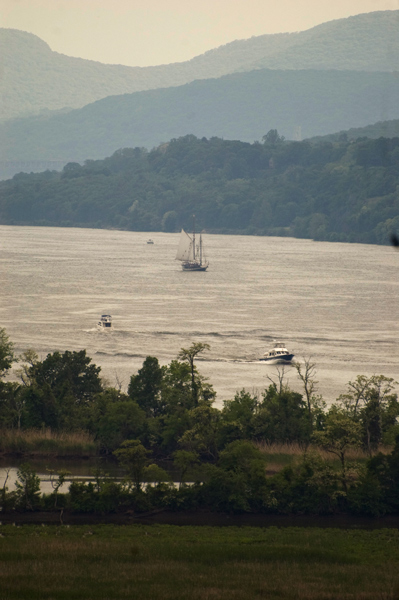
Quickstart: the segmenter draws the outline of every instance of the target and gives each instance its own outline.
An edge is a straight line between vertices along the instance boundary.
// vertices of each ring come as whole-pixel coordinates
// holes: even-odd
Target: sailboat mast
[[[193,215],[193,259],[194,263],[196,259],[196,255],[195,238],[195,215]]]
[[[202,236],[200,233],[200,265],[202,265]]]

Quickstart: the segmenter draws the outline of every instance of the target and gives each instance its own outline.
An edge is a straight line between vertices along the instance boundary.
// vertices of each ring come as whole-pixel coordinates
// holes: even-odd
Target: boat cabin
[[[112,319],[111,315],[105,314],[103,315],[102,315],[99,322],[98,321],[98,326],[101,328],[111,328],[112,326]]]

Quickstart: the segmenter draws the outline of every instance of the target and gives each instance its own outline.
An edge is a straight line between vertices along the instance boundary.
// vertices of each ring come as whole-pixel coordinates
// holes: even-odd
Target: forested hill
[[[200,137],[214,136],[251,142],[260,139],[265,131],[275,128],[288,139],[300,139],[331,133],[352,127],[362,127],[378,121],[399,119],[399,77],[393,77],[392,73],[348,71],[282,71],[262,69],[254,71],[229,75],[220,78],[197,81],[183,86],[108,97],[74,111],[49,117],[34,117],[6,122],[0,126],[3,155],[9,161],[57,160],[66,162],[105,158],[120,148],[142,146],[149,149],[171,139],[190,134]],[[20,167],[18,171],[35,169],[29,165]]]
[[[176,139],[149,152],[141,148],[119,150],[106,160],[89,160],[82,166],[77,163],[67,164],[61,173],[48,171],[40,174],[17,174],[10,180],[0,182],[0,223],[16,225],[45,225],[114,228],[137,231],[178,231],[180,227],[190,228],[191,216],[195,212],[198,228],[213,232],[304,237],[316,240],[387,243],[391,232],[399,230],[399,138],[387,139],[311,143],[283,141],[275,130],[270,130],[262,143],[248,143],[211,138],[199,139],[191,135]]]
[[[399,10],[374,12],[328,22],[303,32],[256,36],[246,40],[238,40],[209,51],[186,62],[140,68],[108,64],[66,56],[53,51],[45,42],[33,34],[11,29],[0,29],[0,52],[3,64],[2,81],[2,99],[0,120],[35,114],[41,111],[78,108],[107,96],[165,87],[178,86],[199,79],[217,78],[227,74],[263,68],[286,70],[309,69],[331,70],[396,71],[399,59]]]

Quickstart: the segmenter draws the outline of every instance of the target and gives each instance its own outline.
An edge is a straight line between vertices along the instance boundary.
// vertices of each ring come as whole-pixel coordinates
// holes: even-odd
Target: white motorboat
[[[259,359],[260,361],[278,363],[290,363],[295,355],[290,353],[282,342],[275,341],[272,349],[265,353],[263,357]]]
[[[112,328],[112,319],[111,315],[105,314],[101,316],[100,320],[97,325],[99,328],[103,329],[108,328]]]

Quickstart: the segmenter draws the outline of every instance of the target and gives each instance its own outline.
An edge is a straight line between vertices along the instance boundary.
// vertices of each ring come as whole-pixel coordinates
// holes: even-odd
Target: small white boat
[[[290,363],[295,355],[290,353],[282,342],[275,341],[272,349],[265,353],[263,357],[259,359],[260,361],[278,363]]]
[[[105,328],[112,328],[112,319],[111,315],[105,314],[101,316],[100,320],[97,325],[98,327],[102,329]]]
[[[154,241],[152,239],[148,239],[147,242],[147,244],[154,244]]]

